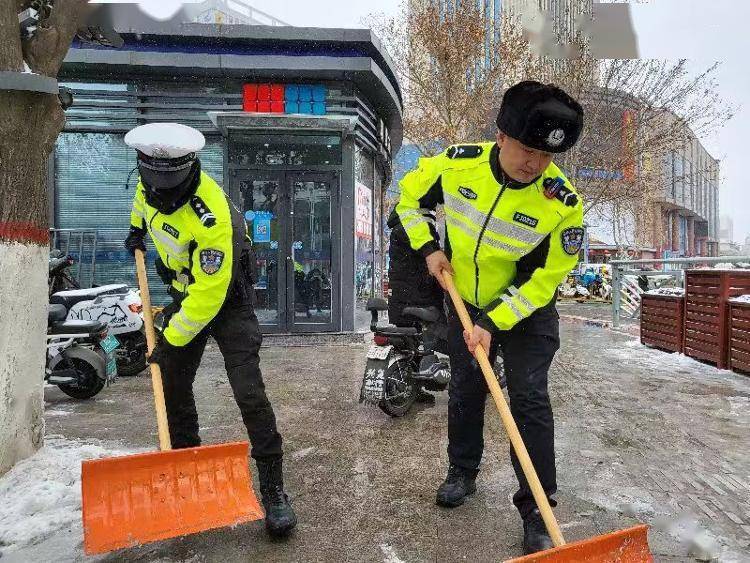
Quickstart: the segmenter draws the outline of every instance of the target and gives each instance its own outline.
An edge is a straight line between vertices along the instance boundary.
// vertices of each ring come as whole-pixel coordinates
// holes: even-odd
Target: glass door
[[[287,219],[288,215],[283,173],[272,173],[261,171],[244,170],[238,172],[239,195],[241,206],[252,240],[257,263],[255,288],[257,301],[255,311],[263,332],[287,332],[286,297],[286,275]]]
[[[290,235],[287,274],[287,313],[290,332],[312,332],[339,330],[338,299],[338,245],[339,237],[336,226],[338,214],[338,176],[330,173],[302,173],[286,172],[286,183],[290,200]]]
[[[338,280],[340,276],[339,261],[338,204],[339,182],[338,174],[330,173],[251,170],[236,170],[234,184],[238,189],[234,192],[240,203],[252,240],[257,262],[256,303],[255,310],[263,333],[324,332],[340,330]]]

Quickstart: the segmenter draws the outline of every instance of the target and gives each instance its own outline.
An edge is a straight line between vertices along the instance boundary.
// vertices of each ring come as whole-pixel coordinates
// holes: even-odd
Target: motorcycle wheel
[[[391,417],[401,417],[407,414],[413,405],[418,395],[418,386],[408,382],[412,367],[409,360],[405,359],[401,359],[391,364],[385,372],[384,377],[384,390],[385,396],[379,404],[380,409]]]
[[[147,348],[145,334],[141,331],[119,335],[117,335],[123,349],[116,351],[116,359],[118,376],[125,377],[135,376],[147,368],[146,352]]]
[[[68,361],[72,363],[74,368],[83,375],[83,384],[76,386],[62,384],[58,385],[61,391],[73,398],[78,399],[88,399],[93,397],[99,393],[105,386],[105,381],[99,377],[94,366],[83,360],[78,358],[70,358]]]

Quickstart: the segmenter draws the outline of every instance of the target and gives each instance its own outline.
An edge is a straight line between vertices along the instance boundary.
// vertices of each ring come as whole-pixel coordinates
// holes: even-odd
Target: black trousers
[[[494,364],[499,347],[502,351],[511,411],[545,491],[553,506],[555,502],[550,498],[557,491],[554,446],[554,423],[548,392],[548,371],[559,345],[559,318],[553,305],[538,310],[509,331],[502,331],[493,335],[489,363]],[[449,389],[448,455],[450,463],[477,473],[484,446],[483,435],[485,408],[488,389],[480,368],[466,346],[463,336],[463,328],[451,304],[449,308],[448,347],[452,372]],[[515,453],[511,446],[511,459],[520,487],[512,498],[523,518],[537,506]],[[479,317],[480,311],[467,304],[472,319]]]
[[[277,429],[274,411],[266,395],[259,365],[259,351],[262,338],[250,296],[235,294],[228,297],[227,301],[218,314],[206,328],[161,367],[171,440],[174,448],[196,447],[200,445],[198,418],[193,391],[193,383],[209,336],[213,336],[223,356],[229,381],[246,427],[252,448],[250,453],[254,459],[278,458],[282,456],[282,439]],[[175,311],[179,308],[175,305],[167,308]]]

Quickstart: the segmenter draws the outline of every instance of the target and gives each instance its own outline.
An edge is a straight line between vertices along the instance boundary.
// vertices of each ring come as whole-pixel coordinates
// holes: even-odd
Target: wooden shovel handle
[[[145,264],[145,253],[137,248],[135,254],[138,282],[140,289],[148,353],[150,355],[156,345],[156,338]],[[172,449],[167,417],[160,366],[155,363],[149,363],[150,367],[154,397],[160,447],[161,451],[167,451]]]
[[[555,546],[566,545],[563,537],[558,524],[520,434],[488,358],[487,353],[480,344],[474,354],[480,366],[505,428],[527,480],[546,527]],[[457,313],[465,330],[471,334],[473,328],[473,324],[462,299],[457,290],[450,273],[443,269],[442,274],[444,285],[449,293]]]

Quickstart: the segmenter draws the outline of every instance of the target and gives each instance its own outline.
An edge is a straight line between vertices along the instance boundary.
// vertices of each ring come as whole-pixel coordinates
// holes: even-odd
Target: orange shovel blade
[[[647,537],[648,526],[640,525],[634,527],[580,541],[508,561],[505,563],[558,562],[619,563],[645,563],[654,561],[649,548]]]
[[[82,503],[85,553],[90,555],[145,543],[260,519],[264,516],[252,488],[247,459],[248,442],[226,444],[139,454],[122,457],[82,461]]]

